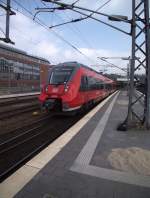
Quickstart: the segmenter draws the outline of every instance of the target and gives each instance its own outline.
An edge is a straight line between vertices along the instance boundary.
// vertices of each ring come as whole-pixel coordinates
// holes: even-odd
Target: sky
[[[94,69],[111,73],[125,74],[122,71],[112,67],[108,67],[107,64],[96,57],[126,57],[130,56],[131,50],[131,40],[130,36],[111,28],[92,19],[87,19],[77,23],[69,24],[51,29],[44,28],[35,22],[30,14],[19,5],[21,5],[35,15],[36,11],[35,8],[54,7],[54,4],[47,3],[43,4],[40,0],[11,0],[12,9],[15,9],[16,15],[11,16],[10,25],[10,39],[15,42],[14,47],[25,51],[30,54],[42,57],[48,59],[53,64],[69,61],[75,61],[80,62],[93,68]],[[49,27],[50,26],[81,17],[81,15],[70,11],[56,11],[53,13],[41,13],[37,15],[36,21],[40,20]],[[128,16],[129,20],[131,17],[131,0],[112,0],[99,11],[110,15],[112,14],[116,14]],[[79,0],[76,5],[82,7],[95,10],[106,2],[108,0]],[[130,27],[123,22],[109,22],[107,18],[96,14],[92,16],[130,32]],[[5,31],[5,18],[3,10],[1,8],[0,13],[0,37],[4,36],[1,30]],[[109,59],[109,61],[125,69],[129,61],[123,61],[118,59],[114,60]],[[59,2],[72,3],[76,0],[62,0]],[[78,49],[82,54],[77,51],[65,42],[66,41]],[[0,3],[5,2],[7,0],[0,0]],[[84,13],[90,13],[85,11]]]

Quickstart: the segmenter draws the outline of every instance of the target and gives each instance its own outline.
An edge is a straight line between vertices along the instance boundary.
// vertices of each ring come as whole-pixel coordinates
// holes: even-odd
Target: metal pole
[[[10,88],[11,73],[11,71],[10,68],[11,70],[9,63],[8,66],[8,92],[9,94],[11,89]]]
[[[9,30],[10,16],[10,0],[7,0],[7,5],[6,18],[6,39],[9,39]]]
[[[0,38],[0,40],[5,41],[3,42],[14,44],[14,41],[13,43],[9,37],[10,22],[10,15],[15,15],[16,13],[11,10],[10,3],[11,0],[7,0],[7,3],[5,7],[4,5],[0,4],[0,8],[1,6],[6,12],[6,23],[5,34],[5,38]]]
[[[129,58],[129,63],[127,65],[127,96],[129,96],[129,86],[130,72],[130,60]]]
[[[147,88],[146,93],[146,111],[145,120],[145,124],[148,129],[150,128],[150,30],[149,13],[149,0],[145,0],[145,5],[144,3],[145,11],[145,24],[146,28],[145,26],[146,46],[146,90]]]
[[[129,88],[130,86],[129,95],[129,104],[128,108],[127,123],[127,127],[131,125],[133,117],[132,116],[132,101],[134,93],[134,78],[135,62],[135,42],[136,30],[136,26],[135,11],[135,0],[132,0],[132,22],[131,26],[132,42],[132,53],[130,63],[131,63],[130,68],[130,83]]]

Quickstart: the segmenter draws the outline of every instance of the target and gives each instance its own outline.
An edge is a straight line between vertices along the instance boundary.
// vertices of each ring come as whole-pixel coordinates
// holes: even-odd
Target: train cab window
[[[70,79],[73,73],[74,69],[73,67],[57,67],[59,68],[54,68],[51,73],[50,78],[50,84],[57,84],[55,85],[67,83]]]
[[[88,86],[86,85],[88,85],[87,82],[87,77],[86,76],[82,76],[81,78],[80,91],[86,91]]]

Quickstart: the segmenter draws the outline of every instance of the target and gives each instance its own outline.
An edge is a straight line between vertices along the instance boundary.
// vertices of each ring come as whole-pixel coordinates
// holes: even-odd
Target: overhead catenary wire
[[[53,11],[51,14],[51,25],[53,23],[54,13]],[[41,0],[40,2],[47,8],[48,8],[46,4],[47,3],[45,3]],[[34,17],[35,17],[35,16],[34,15]]]
[[[86,55],[74,45],[65,39],[63,37],[53,30],[53,34],[61,40],[63,41],[71,47],[80,54],[87,58],[90,62],[96,62],[94,61]],[[26,11],[33,17],[34,16],[32,12],[31,12],[21,4],[17,1],[16,0],[12,0],[16,3]],[[48,26],[40,19],[37,17],[35,18],[41,23],[37,23],[39,24],[45,28],[47,30],[49,30]],[[35,22],[37,22],[36,20]]]
[[[78,35],[78,36],[82,42],[83,40],[85,39],[81,38],[81,31],[79,34],[79,30],[76,30],[78,29],[74,26],[68,26],[70,27],[67,26],[69,29],[77,35]],[[61,20],[64,21],[64,19],[55,13],[56,17],[57,17]],[[41,0],[42,4],[47,8],[49,8],[45,3]],[[65,13],[66,17],[69,17],[66,15]],[[87,44],[87,40],[85,43]],[[71,24],[70,23],[70,25],[71,25]]]
[[[93,48],[91,45],[88,40],[87,41],[83,35],[82,37],[82,34],[80,30],[76,27],[71,24],[70,25],[72,26],[67,26],[71,31],[75,33],[82,42],[88,46],[88,47]],[[55,14],[60,20],[64,21],[64,19],[58,15],[56,15],[56,12]],[[41,2],[46,8],[50,8],[42,1]],[[66,13],[64,13],[67,18],[69,18],[69,15],[68,17]]]
[[[110,17],[109,16],[108,14],[96,11],[86,8],[70,4],[65,3],[63,2],[59,2],[55,0],[43,0],[43,1],[51,3],[53,3],[60,6],[61,7],[55,8],[58,9],[63,9],[63,10],[76,8],[77,9],[84,11],[85,11],[96,14],[101,15],[106,17]],[[130,25],[130,21],[126,19],[117,17],[118,16],[113,16],[114,19],[125,22],[125,23],[129,23]]]
[[[113,0],[107,0],[106,2],[99,6],[96,10],[97,11],[98,11],[108,4],[108,3],[112,1]],[[85,37],[82,37],[83,40],[87,43],[89,43],[87,44],[91,47],[89,48],[93,48],[91,44],[90,44],[88,40],[87,41]],[[81,34],[82,35],[80,30],[76,27],[76,29],[79,33],[81,38]],[[90,16],[91,16],[95,13],[91,13]],[[97,53],[95,54],[99,56],[97,52],[95,52]],[[84,18],[89,18],[87,17],[86,17]],[[73,27],[75,27],[74,25]]]
[[[95,12],[100,10],[101,9],[111,1],[113,0],[109,0],[107,1],[103,4],[90,14],[84,17],[80,17],[80,18],[73,19],[69,21],[62,23],[50,26],[49,28],[52,28],[61,26],[66,24],[79,22],[92,17],[95,13]],[[48,10],[41,10],[40,12],[40,8],[37,8],[38,10],[35,15],[35,17],[38,13],[43,12],[48,12]],[[54,10],[52,9],[54,8],[47,7],[45,3],[43,1],[43,3],[46,7],[47,8]],[[53,12],[52,10],[51,12]]]
[[[102,58],[96,57],[103,61],[109,64],[113,67],[118,68],[120,70],[124,71],[126,74],[127,70],[124,68],[122,68],[106,60]]]
[[[74,45],[65,39],[63,37],[53,30],[53,34],[61,40],[63,41],[71,47],[80,54],[84,56],[86,58],[91,62],[94,63],[92,62],[96,62],[90,58],[80,50]],[[33,17],[34,16],[32,12],[31,12],[27,9],[21,4],[17,1],[16,0],[12,0],[15,2],[21,7],[25,10]],[[37,17],[36,18],[40,23],[44,28],[45,26],[45,29],[49,30],[49,28],[42,20]],[[36,20],[35,22],[37,22]]]
[[[61,7],[57,7],[53,9],[56,10],[67,10],[67,9],[80,14],[84,16],[88,17],[101,23],[123,33],[127,35],[131,35],[131,32],[124,31],[123,29],[116,27],[118,26],[111,25],[111,24],[104,21],[96,18],[92,16],[90,16],[84,12],[83,11],[87,11],[92,13],[101,15],[107,17],[111,17],[108,14],[103,13],[96,11],[91,10],[86,8],[81,7],[72,5],[73,4],[68,4],[60,2],[58,2],[51,0],[42,0],[50,3],[55,3],[57,5]],[[114,16],[111,18],[113,18],[120,21],[130,24],[130,28],[131,26],[131,21],[129,20],[124,19],[120,18],[116,17],[118,16]],[[79,11],[80,9],[81,11]]]
[[[75,32],[75,30],[78,35],[79,38],[80,36],[80,40],[85,42],[87,46],[87,43],[89,47],[92,48],[93,48],[91,44],[90,45],[89,41],[86,40],[84,36],[82,38],[81,34],[82,35],[80,30],[76,27],[71,24],[72,26],[70,27],[74,33]],[[91,16],[94,15],[94,12],[89,15],[85,17],[78,20],[79,19],[71,20],[70,22],[62,23],[63,25],[66,24],[74,22],[77,22],[81,20],[87,19]],[[107,0],[106,2],[99,6],[96,10],[97,11],[98,11],[108,4],[110,1],[113,1],[111,0]],[[41,3],[47,8],[51,8],[49,7],[41,0]],[[58,26],[60,26],[59,23],[58,25],[54,25],[49,28],[52,28]],[[69,18],[71,18],[65,14],[67,13],[63,13]],[[63,20],[60,16],[58,17],[62,20]],[[96,51],[97,57],[98,55]]]
[[[71,5],[74,5],[80,1],[81,0],[77,0]]]
[[[110,2],[113,0],[109,0],[107,1],[99,7],[94,11],[93,10],[93,14],[92,12],[89,16],[85,17],[85,19],[90,17],[94,15],[95,13],[96,12],[103,8],[105,6]]]
[[[93,48],[89,42],[90,41],[86,40],[87,39],[83,36],[82,35],[81,31],[76,27],[71,24],[69,25],[72,25],[68,27],[67,25],[67,27],[78,36],[80,40],[88,46],[88,47]],[[58,15],[57,16],[55,12],[55,15],[60,18],[60,20],[64,21],[64,19]],[[47,6],[43,1],[42,3],[46,8],[50,8],[48,7]],[[66,13],[64,13],[67,18],[71,18],[69,16],[68,17]]]
[[[0,26],[0,30],[5,36],[5,33],[1,27]]]
[[[90,58],[79,49],[74,45],[65,39],[55,31],[53,30],[50,31],[49,27],[40,19],[37,17],[35,18],[38,20],[34,20],[34,22],[41,26],[48,31],[51,32],[58,38],[64,42],[69,46],[72,48],[87,59],[89,61],[93,63],[94,62],[96,62]],[[19,12],[25,16],[29,18],[33,21],[33,18],[34,16],[32,12],[26,8],[19,2],[15,0],[13,0],[16,4],[26,11],[26,12],[31,16],[33,17],[30,17],[17,9],[11,6],[14,10]],[[0,2],[5,3],[3,4],[7,4],[1,0],[0,1]]]
[[[99,22],[112,28],[119,31],[120,32],[121,32],[127,35],[131,35],[131,33],[129,32],[127,32],[119,28],[108,23],[96,18],[92,16],[88,17]],[[76,12],[85,16],[89,16],[89,15],[84,13],[77,10],[71,10],[75,12]]]
[[[99,5],[101,6],[97,8],[96,11],[98,11],[108,4],[108,3],[112,1],[113,0],[109,0],[104,3],[105,4]],[[90,16],[91,16],[95,13],[94,12],[89,15]],[[77,30],[81,33],[79,29]],[[84,18],[89,18],[87,17],[86,17]],[[84,39],[85,39],[85,38],[84,37]],[[87,42],[87,41],[86,40],[86,42]]]

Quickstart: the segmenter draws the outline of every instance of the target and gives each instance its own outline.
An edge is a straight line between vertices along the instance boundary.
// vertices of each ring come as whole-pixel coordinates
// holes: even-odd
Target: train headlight
[[[64,91],[67,92],[68,92],[69,87],[70,86],[66,85]]]
[[[45,89],[46,93],[48,92],[48,85]]]

